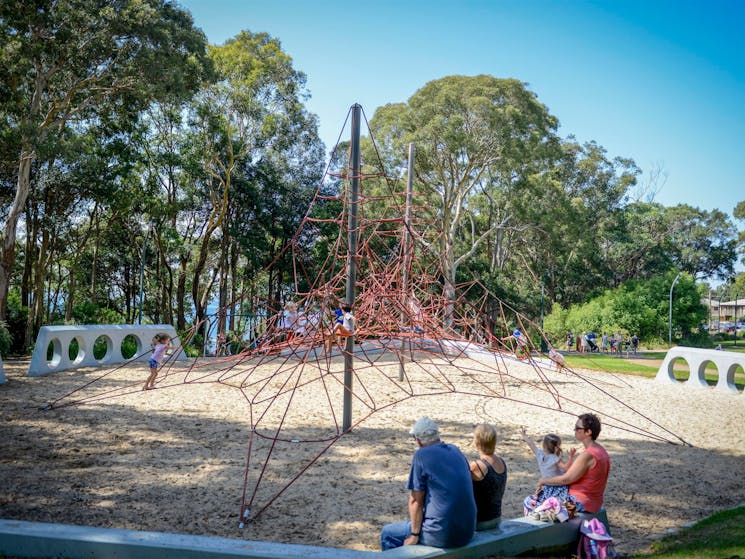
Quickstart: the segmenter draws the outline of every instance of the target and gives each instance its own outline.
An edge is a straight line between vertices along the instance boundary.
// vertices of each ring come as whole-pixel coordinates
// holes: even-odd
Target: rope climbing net
[[[450,395],[506,400],[560,414],[575,415],[589,411],[602,415],[604,425],[659,441],[687,444],[681,438],[613,393],[617,384],[610,384],[556,363],[538,350],[535,341],[551,342],[536,324],[494,295],[477,279],[457,282],[447,277],[436,251],[436,228],[421,217],[428,214],[422,207],[406,207],[406,192],[373,165],[353,177],[351,167],[332,174],[329,167],[297,232],[267,272],[285,255],[291,255],[293,277],[281,299],[256,296],[262,291],[258,282],[245,288],[247,292],[197,325],[181,340],[184,345],[210,321],[232,315],[259,317],[239,340],[219,342],[215,357],[193,359],[185,366],[167,359],[157,377],[156,390],[180,390],[189,385],[215,383],[238,391],[245,406],[246,458],[238,517],[241,524],[257,518],[344,436],[381,411],[417,398]],[[147,399],[151,393],[141,391],[142,380],[111,384],[104,381],[113,369],[49,404],[50,409],[78,406],[134,394]],[[353,310],[355,324],[353,337],[334,336],[335,311],[347,297],[348,267],[353,260],[357,267]],[[361,183],[354,229],[350,229],[348,183],[355,178]],[[311,397],[322,403],[309,418],[295,403]],[[299,445],[310,449],[302,462],[283,460]],[[343,423],[345,399],[352,404],[353,419],[348,427]],[[592,396],[579,398],[571,388],[580,383]],[[352,383],[344,379],[350,355],[353,359]],[[349,234],[359,236],[350,254]],[[510,335],[515,328],[523,332],[521,341]],[[228,344],[237,351],[223,356]]]

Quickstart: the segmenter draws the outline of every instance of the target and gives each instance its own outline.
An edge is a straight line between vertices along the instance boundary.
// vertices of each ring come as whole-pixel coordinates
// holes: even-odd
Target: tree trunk
[[[231,243],[230,269],[231,275],[231,282],[230,299],[233,303],[232,311],[229,318],[228,330],[235,331],[237,325],[239,324],[240,320],[236,320],[236,313],[242,313],[242,304],[237,302],[239,274],[238,270],[239,254],[237,243],[234,239]]]
[[[228,290],[229,268],[229,237],[224,229],[221,245],[220,270],[218,301],[219,310],[218,321],[218,334],[225,335],[227,323],[227,316]]]
[[[76,280],[75,267],[73,264],[68,271],[69,276],[68,287],[68,292],[66,297],[65,314],[65,319],[67,322],[71,321],[75,297],[76,289]]]
[[[16,240],[17,226],[21,213],[24,209],[30,190],[30,175],[31,165],[34,155],[28,142],[24,140],[23,146],[20,156],[16,193],[3,230],[2,249],[0,256],[0,320],[7,320],[7,300],[15,262],[16,250]]]
[[[186,290],[186,275],[188,260],[188,256],[182,255],[179,259],[179,270],[177,282],[176,297],[177,312],[176,317],[176,328],[178,332],[184,332],[186,329],[185,310],[185,306],[184,302]]]
[[[38,331],[41,326],[45,312],[44,304],[47,266],[49,261],[49,231],[46,229],[42,229],[42,238],[36,262],[33,294],[32,299],[32,305],[29,306],[29,310],[26,331],[26,347],[30,346],[31,340],[34,332]]]

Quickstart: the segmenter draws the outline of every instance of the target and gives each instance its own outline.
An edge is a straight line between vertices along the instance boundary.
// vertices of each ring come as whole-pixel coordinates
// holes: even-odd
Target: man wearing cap
[[[476,509],[468,461],[461,451],[455,446],[441,441],[437,424],[426,416],[417,420],[410,432],[419,447],[413,456],[407,488],[410,492],[409,507],[410,520],[384,525],[381,534],[381,547],[383,551],[405,545],[418,544],[446,548],[463,546],[471,540],[476,527]]]

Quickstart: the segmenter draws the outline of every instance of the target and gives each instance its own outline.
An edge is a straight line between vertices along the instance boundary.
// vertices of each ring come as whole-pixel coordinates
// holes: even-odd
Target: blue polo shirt
[[[419,449],[414,453],[407,489],[425,492],[424,519],[419,544],[437,547],[459,547],[469,542],[474,534],[476,523],[476,509],[468,461],[456,446],[442,442]]]

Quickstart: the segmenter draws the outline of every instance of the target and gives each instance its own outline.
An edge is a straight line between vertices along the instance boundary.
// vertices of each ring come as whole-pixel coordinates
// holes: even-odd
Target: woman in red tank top
[[[576,456],[573,464],[563,475],[546,478],[540,478],[538,482],[538,490],[544,485],[569,485],[569,494],[577,503],[577,512],[585,511],[593,513],[598,512],[602,506],[604,492],[610,471],[610,457],[604,448],[596,442],[601,429],[601,424],[599,418],[593,414],[586,413],[579,416],[575,426],[575,438],[584,445],[584,451]]]

